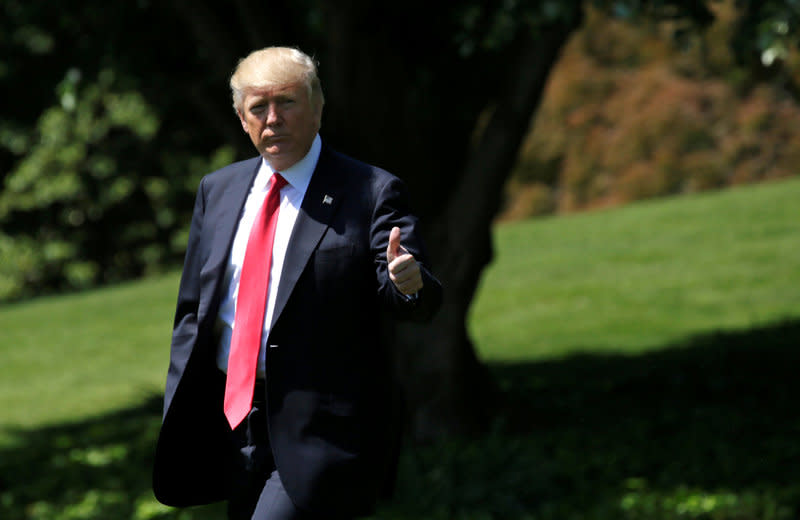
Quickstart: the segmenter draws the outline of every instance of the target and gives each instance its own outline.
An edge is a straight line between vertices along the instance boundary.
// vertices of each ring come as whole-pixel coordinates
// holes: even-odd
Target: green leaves
[[[79,89],[78,82],[79,74],[72,68],[57,88],[61,103],[45,110],[40,117],[31,144],[24,150],[25,156],[7,178],[0,200],[0,219],[15,211],[46,209],[60,203],[73,208],[98,203],[103,207],[120,201],[131,193],[130,180],[122,180],[111,184],[110,195],[91,202],[86,199],[86,191],[93,180],[105,180],[121,174],[117,159],[101,150],[123,146],[137,147],[153,139],[158,129],[158,118],[139,93],[133,92],[114,92],[113,87],[113,72],[104,71],[96,82]]]
[[[620,507],[624,513],[624,518],[631,520],[655,520],[680,518],[721,520],[725,519],[756,518],[764,520],[788,520],[793,518],[792,508],[784,504],[774,491],[768,490],[763,491],[757,490],[742,492],[722,490],[715,492],[710,492],[701,488],[694,488],[683,485],[675,489],[665,490],[652,489],[644,479],[629,479],[630,490],[620,499]]]
[[[114,70],[104,69],[88,82],[77,68],[69,68],[55,89],[57,103],[42,111],[33,131],[27,136],[9,126],[0,129],[0,143],[6,143],[20,159],[6,177],[0,197],[0,254],[4,259],[0,282],[0,300],[30,295],[43,290],[85,287],[99,282],[123,279],[165,263],[165,259],[176,256],[170,238],[184,223],[176,214],[175,199],[185,194],[188,188],[178,174],[167,179],[164,175],[171,165],[152,152],[161,124],[155,110],[139,92],[119,88]],[[208,159],[197,158],[195,164],[204,174],[209,166]]]
[[[513,41],[521,31],[536,31],[545,26],[562,22],[566,24],[580,16],[582,2],[574,0],[567,1],[545,0],[508,0],[488,5],[477,3],[463,3],[455,11],[453,16],[457,28],[454,37],[459,53],[463,57],[468,57],[481,52],[494,52],[510,47]]]
[[[793,0],[760,2],[755,3],[755,15],[750,21],[755,23],[757,33],[755,43],[760,53],[760,59],[763,67],[770,67],[789,58],[792,47],[797,49],[800,35],[798,31],[800,27],[800,2]]]

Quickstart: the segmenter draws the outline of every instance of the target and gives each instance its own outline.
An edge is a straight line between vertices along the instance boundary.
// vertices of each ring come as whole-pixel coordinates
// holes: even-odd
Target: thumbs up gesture
[[[389,276],[391,280],[400,292],[406,295],[411,295],[417,293],[423,286],[422,279],[419,266],[416,260],[401,244],[401,232],[399,227],[393,227],[390,234],[389,241],[386,254],[388,266]]]

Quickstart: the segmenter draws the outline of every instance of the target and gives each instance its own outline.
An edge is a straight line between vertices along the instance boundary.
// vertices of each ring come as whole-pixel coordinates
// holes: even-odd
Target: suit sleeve
[[[197,332],[192,328],[196,326],[197,312],[199,303],[200,291],[199,275],[201,264],[200,241],[205,210],[205,180],[198,187],[190,228],[179,291],[173,328],[175,333],[192,333]]]
[[[391,176],[388,181],[378,188],[370,232],[370,242],[376,269],[379,297],[386,307],[397,317],[417,321],[426,321],[430,319],[441,304],[442,294],[442,285],[432,273],[423,241],[419,231],[418,220],[410,210],[406,186],[398,178]],[[401,229],[401,243],[418,262],[423,280],[423,287],[417,294],[417,298],[409,298],[401,293],[390,280],[386,255],[391,229],[396,226]]]
[[[178,380],[185,367],[197,337],[198,329],[198,313],[200,294],[200,271],[202,264],[202,259],[200,241],[205,211],[205,178],[198,188],[192,216],[183,269],[179,288],[172,335],[169,368],[165,392],[164,413],[166,413],[177,386]]]

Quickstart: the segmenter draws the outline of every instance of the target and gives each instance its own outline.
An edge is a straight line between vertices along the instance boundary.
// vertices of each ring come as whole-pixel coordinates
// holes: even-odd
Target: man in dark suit
[[[338,153],[322,143],[319,132],[324,99],[313,60],[296,49],[276,47],[256,51],[240,62],[231,79],[234,108],[260,156],[230,165],[204,177],[198,189],[176,308],[162,424],[154,468],[154,490],[159,501],[179,507],[228,499],[229,518],[265,520],[352,518],[371,512],[392,467],[398,431],[393,420],[390,357],[380,339],[382,314],[407,319],[429,319],[441,302],[441,286],[426,266],[416,218],[410,213],[403,183],[388,172]]]

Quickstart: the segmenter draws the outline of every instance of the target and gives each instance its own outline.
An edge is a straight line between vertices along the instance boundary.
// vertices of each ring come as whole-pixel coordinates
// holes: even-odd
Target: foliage
[[[796,0],[768,1],[746,0],[737,0],[736,4],[744,13],[739,23],[741,37],[735,40],[734,45],[739,62],[754,68],[769,67],[784,62],[789,65],[787,72],[793,76],[793,81],[795,88],[800,74],[797,50],[800,45],[800,3]]]
[[[233,159],[232,147],[201,149],[197,139],[187,139],[176,132],[169,103],[177,94],[163,89],[160,97],[151,97],[151,89],[160,85],[165,77],[145,85],[128,62],[132,59],[114,54],[134,22],[143,18],[143,8],[117,4],[103,21],[91,14],[109,7],[88,1],[54,17],[47,2],[8,2],[2,4],[5,38],[0,38],[4,56],[0,84],[8,99],[15,99],[0,121],[0,226],[0,301],[25,297],[49,291],[81,288],[123,280],[173,265],[181,258],[191,201],[199,175]],[[127,44],[140,44],[142,36],[138,35]],[[102,45],[93,39],[105,37]]]
[[[230,10],[206,1],[184,10],[179,3],[76,1],[69,10],[53,11],[48,2],[10,0],[0,5],[0,89],[5,99],[13,100],[0,119],[0,301],[129,278],[176,264],[179,259],[197,177],[248,149],[246,140],[236,141],[235,121],[221,99],[226,98],[224,81],[233,59],[257,43],[282,39],[294,40],[325,55],[336,42],[325,40],[335,20],[324,3],[309,0],[282,7],[280,28],[270,19],[254,34],[247,1]],[[673,120],[655,112],[655,127],[628,148],[652,149],[668,128],[689,125],[660,155],[680,154],[687,140],[707,143],[684,161],[672,160],[653,165],[632,152],[620,153],[616,164],[598,163],[596,152],[583,154],[587,140],[592,151],[615,144],[591,137],[620,119],[623,136],[641,131],[641,123],[630,124],[621,108],[599,112],[595,108],[612,94],[606,88],[626,88],[617,75],[589,65],[566,65],[596,78],[577,88],[566,88],[566,104],[584,103],[583,118],[594,110],[605,127],[552,112],[547,103],[542,119],[553,123],[537,132],[558,140],[565,130],[577,134],[566,147],[529,141],[517,176],[534,175],[537,182],[528,192],[518,213],[537,213],[671,192],[686,184],[697,189],[722,185],[730,175],[748,180],[784,174],[797,146],[772,126],[755,129],[739,143],[725,143],[706,125],[739,123],[734,119],[686,113]],[[449,101],[459,108],[448,120],[448,138],[437,128],[409,120],[423,142],[438,142],[434,155],[444,155],[454,171],[466,158],[467,138],[493,103],[500,82],[477,82],[468,78],[496,77],[525,34],[538,34],[551,24],[578,19],[584,6],[591,5],[647,28],[658,19],[670,18],[670,30],[683,41],[696,41],[696,27],[709,25],[716,4],[678,0],[607,0],[577,1],[526,0],[507,2],[466,1],[428,11],[431,22],[417,30],[433,32],[444,43],[436,56],[427,48],[403,77],[406,102],[421,114],[451,105],[436,99],[431,69],[462,85]],[[796,85],[798,5],[794,0],[755,2],[739,1],[743,14],[730,34],[736,59],[725,65],[753,84],[765,69],[785,71],[784,86]],[[361,108],[340,100],[340,107],[333,106],[325,124],[338,130],[337,140],[378,163],[401,161],[410,154],[393,152],[351,131],[355,119],[367,121],[372,133],[386,142],[397,121],[386,112],[391,127],[372,127],[377,106]],[[763,111],[763,117],[781,127],[795,115],[796,107],[765,89],[739,111]],[[354,2],[351,23],[375,25],[370,16],[386,19],[389,8],[360,9]],[[650,71],[642,93],[646,97],[672,80]],[[686,94],[658,102],[696,101],[705,84],[685,84]],[[394,78],[374,59],[365,75],[372,81]],[[426,177],[436,193],[454,184],[447,176]],[[421,195],[423,213],[442,211],[440,202]],[[727,94],[712,99],[717,114],[736,99]],[[323,69],[333,97],[344,80]],[[555,167],[564,167],[557,193],[547,179]],[[710,54],[729,48],[727,39],[709,43]],[[594,32],[610,27],[617,38],[622,31],[604,18]],[[456,64],[471,72],[462,78],[444,64]],[[770,143],[771,148],[758,154],[754,141]],[[762,59],[754,64],[744,59],[758,50]],[[702,172],[687,183],[686,168]],[[726,147],[723,160],[708,151]],[[412,140],[406,147],[421,150]],[[619,185],[608,180],[619,175]],[[407,15],[398,8],[394,17]],[[385,31],[371,37],[386,38]]]
[[[132,201],[137,182],[135,172],[125,171],[129,165],[120,166],[119,162],[137,155],[123,143],[133,140],[149,141],[156,134],[158,122],[155,116],[138,94],[131,92],[117,93],[110,91],[111,74],[107,73],[82,93],[76,92],[77,72],[73,71],[62,84],[61,106],[51,107],[42,114],[31,146],[23,159],[7,178],[0,202],[0,217],[6,224],[6,230],[16,236],[22,235],[44,245],[35,268],[27,270],[27,283],[34,285],[49,285],[63,276],[72,287],[81,287],[97,280],[101,272],[113,269],[107,256],[124,251],[114,239],[126,233],[142,234],[144,239],[150,239],[149,233],[136,232],[143,223],[121,221],[115,222],[110,217],[115,209],[127,217],[125,209]],[[101,226],[111,219],[110,224],[127,228],[122,233],[112,228],[93,237],[87,236],[87,230]],[[153,183],[150,192],[164,191]],[[95,250],[109,246],[110,250],[104,254]],[[132,260],[116,259],[124,264]]]
[[[785,82],[753,83],[753,76],[742,67],[727,42],[735,37],[742,15],[729,1],[714,5],[715,22],[680,46],[674,45],[675,22],[643,22],[636,25],[610,18],[599,11],[589,11],[584,27],[574,35],[552,75],[545,98],[526,141],[509,187],[509,201],[503,219],[613,205],[646,198],[705,190],[795,175],[800,157],[800,137],[795,130],[800,114],[800,97],[790,95]],[[800,53],[794,46],[786,59],[800,61]]]
[[[20,160],[6,177],[0,200],[0,220],[3,224],[0,253],[5,261],[0,284],[0,300],[24,296],[43,289],[72,289],[123,280],[175,262],[181,255],[185,228],[184,213],[177,209],[187,196],[186,174],[177,175],[154,142],[159,135],[160,122],[155,110],[137,91],[119,89],[113,70],[101,70],[96,80],[83,84],[79,70],[71,68],[57,88],[60,104],[48,108],[41,115]],[[184,161],[203,172],[230,161],[233,153],[229,148],[220,148],[210,160],[186,157]]]

